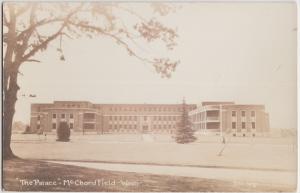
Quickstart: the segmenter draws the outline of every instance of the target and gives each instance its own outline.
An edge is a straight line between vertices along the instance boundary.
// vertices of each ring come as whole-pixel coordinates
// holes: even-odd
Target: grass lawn
[[[26,159],[57,160],[90,161],[98,161],[124,163],[162,164],[171,165],[190,165],[213,166],[231,167],[240,168],[278,169],[289,170],[296,170],[297,166],[297,155],[296,150],[289,145],[281,144],[242,144],[232,143],[228,144],[223,152],[222,156],[217,156],[222,148],[223,150],[223,144],[217,143],[197,143],[187,144],[165,143],[151,143],[134,141],[129,143],[125,142],[115,142],[110,140],[106,141],[92,139],[96,136],[85,136],[84,140],[78,140],[71,138],[69,143],[58,142],[54,139],[35,141],[27,139],[20,141],[13,141],[11,146],[14,153],[19,157]]]
[[[284,186],[278,187],[263,185],[258,185],[254,186],[250,184],[235,184],[237,183],[218,180],[210,180],[198,178],[181,177],[162,175],[153,175],[128,172],[115,172],[91,169],[74,166],[69,166],[33,160],[19,159],[14,159],[3,162],[3,188],[7,191],[95,191],[93,192],[106,191],[110,192],[113,191],[123,192],[130,191],[138,192],[145,191],[165,191],[174,192],[187,191],[216,191],[235,192],[244,191],[248,192],[257,191],[295,191]],[[74,183],[70,184],[72,180]],[[23,180],[23,186],[21,180]]]

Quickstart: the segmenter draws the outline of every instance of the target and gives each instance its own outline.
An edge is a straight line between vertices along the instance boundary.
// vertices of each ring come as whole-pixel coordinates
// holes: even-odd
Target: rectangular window
[[[255,122],[252,122],[252,129],[255,129],[256,127],[256,126]]]
[[[251,117],[255,117],[255,111],[251,111]]]
[[[38,115],[37,118],[37,120],[40,120],[40,115]]]
[[[109,120],[111,121],[112,120],[112,116],[109,116]]]
[[[96,115],[95,113],[84,113],[83,116],[84,119],[95,119]]]
[[[65,119],[63,118],[65,118],[65,114],[61,114],[61,118]]]
[[[114,116],[114,120],[116,121],[117,120],[117,116]]]
[[[236,129],[236,122],[232,122],[232,129]]]
[[[52,129],[56,129],[56,123],[52,123]]]
[[[74,118],[72,113],[71,115],[70,113],[70,119],[73,119]]]
[[[73,129],[73,123],[70,123],[70,129]]]
[[[52,118],[55,119],[56,118],[56,114],[52,114]]]
[[[144,116],[144,121],[147,121],[147,116]]]
[[[236,111],[232,111],[232,117],[236,117]]]
[[[242,117],[245,117],[246,116],[246,112],[244,111],[240,112],[242,113]]]
[[[242,129],[245,129],[246,127],[246,123],[244,122],[242,122]]]

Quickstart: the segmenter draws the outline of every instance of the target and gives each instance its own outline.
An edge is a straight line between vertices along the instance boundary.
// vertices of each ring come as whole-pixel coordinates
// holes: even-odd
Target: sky
[[[176,28],[179,36],[177,40],[178,46],[171,52],[166,52],[161,44],[149,44],[141,43],[139,52],[143,55],[167,55],[173,59],[182,61],[170,79],[162,78],[157,74],[152,66],[128,55],[125,49],[115,43],[107,37],[99,37],[91,39],[83,38],[63,41],[63,48],[66,61],[59,60],[59,54],[56,50],[59,42],[53,42],[47,51],[36,56],[42,63],[24,63],[20,70],[23,74],[18,80],[20,87],[14,120],[29,123],[30,119],[30,103],[51,103],[55,100],[81,100],[99,103],[182,103],[183,96],[188,103],[199,104],[203,101],[232,101],[242,104],[263,104],[270,117],[270,127],[275,128],[297,128],[296,86],[297,74],[296,50],[297,46],[296,32],[297,20],[296,3],[197,3],[184,3],[176,4],[181,8],[160,20],[166,25]],[[139,3],[130,3],[129,7],[142,13],[149,8],[147,4]],[[38,97],[32,98],[26,96],[33,93]],[[128,18],[119,13],[121,17],[130,22]],[[149,14],[145,16],[155,16]]]

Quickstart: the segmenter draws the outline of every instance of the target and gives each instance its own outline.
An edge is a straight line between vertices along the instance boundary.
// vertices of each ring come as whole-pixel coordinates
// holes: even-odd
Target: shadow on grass
[[[200,192],[215,191],[235,192],[244,191],[248,192],[257,191],[288,191],[286,192],[293,191],[293,189],[286,187],[277,187],[265,185],[241,184],[237,184],[232,182],[217,180],[211,180],[199,178],[183,177],[160,175],[154,175],[129,172],[122,172],[99,170],[86,168],[82,167],[51,163],[36,160],[12,159],[3,162],[3,189],[7,191],[73,191],[90,192],[88,191],[99,192],[103,191],[108,192],[150,192],[162,192],[166,191],[171,192],[182,192],[186,191],[195,192],[202,191]]]

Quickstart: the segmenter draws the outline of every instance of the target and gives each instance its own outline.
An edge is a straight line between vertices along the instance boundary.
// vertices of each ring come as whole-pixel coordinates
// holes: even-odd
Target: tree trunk
[[[16,158],[11,149],[11,142],[12,126],[13,118],[15,111],[15,104],[17,100],[17,93],[19,89],[19,87],[17,84],[17,75],[15,72],[14,75],[10,77],[8,90],[5,93],[4,105],[3,130],[3,159],[5,160],[9,159]]]
[[[3,88],[4,96],[3,119],[3,123],[2,128],[3,132],[3,160],[14,158],[17,157],[13,153],[10,145],[11,141],[12,127],[13,118],[15,111],[15,104],[17,100],[17,94],[19,87],[17,84],[17,78],[19,65],[13,55],[17,53],[16,32],[16,20],[15,9],[14,4],[8,4],[10,22],[9,20],[8,30],[7,37],[8,35],[6,52],[4,60],[4,67],[3,69],[4,73]]]

